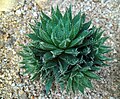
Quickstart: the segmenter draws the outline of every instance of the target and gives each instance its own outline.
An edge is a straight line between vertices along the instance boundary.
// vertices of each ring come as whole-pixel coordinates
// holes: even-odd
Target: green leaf
[[[29,65],[28,64],[23,62],[24,63],[20,62],[20,63],[25,64],[19,68],[21,68],[25,69],[29,68]]]
[[[67,70],[69,66],[65,61],[61,60],[58,61],[60,67],[59,67],[62,75],[63,74],[67,71]]]
[[[81,12],[80,12],[72,19],[73,26],[79,21],[77,20],[81,20],[80,19]]]
[[[99,41],[99,45],[105,44],[103,43],[110,37],[102,37]]]
[[[92,37],[94,34],[94,29],[90,28],[89,30],[88,28],[89,34],[88,33],[87,38]],[[88,41],[89,41],[89,40],[88,39]]]
[[[77,77],[78,73],[75,77],[73,77],[75,83],[76,81],[77,87],[79,84],[79,80],[80,80],[78,76]]]
[[[37,34],[39,35],[39,29],[43,29],[46,33],[47,28],[46,30],[46,26],[47,20],[46,20],[41,16],[40,15],[42,25],[40,25],[42,26],[37,28],[38,32]]]
[[[79,60],[75,57],[73,55],[69,55],[63,54],[65,55],[61,55],[60,58],[66,62],[71,65],[73,65],[77,64]]]
[[[47,95],[52,85],[54,79],[52,78],[54,77],[49,77],[51,78],[47,79],[45,86],[46,93]]]
[[[83,24],[82,31],[85,30],[86,30],[90,27],[91,23],[91,19],[89,22]]]
[[[47,80],[48,79],[45,79],[50,77],[51,70],[46,70],[42,69],[41,72],[41,74],[42,82],[46,82]]]
[[[59,81],[60,77],[61,73],[60,75],[59,67],[58,66],[54,66],[56,67],[52,68],[53,73],[55,77],[55,80],[58,81]]]
[[[71,90],[72,86],[72,78],[69,78],[67,82],[67,89],[66,90],[67,92]]]
[[[108,49],[112,48],[110,46],[102,45],[100,47],[107,49],[110,48]]]
[[[70,49],[66,49],[65,52],[65,53],[70,54],[76,56],[80,53],[78,52],[77,48],[68,48]]]
[[[31,64],[35,64],[37,62],[32,59],[34,58],[27,58],[29,59],[25,58],[24,58],[22,62],[24,63]]]
[[[53,30],[52,23],[51,21],[50,21],[46,23],[46,30],[47,34],[51,37],[52,31]]]
[[[85,47],[87,48],[83,48],[80,52],[81,55],[88,55],[91,51],[89,47]]]
[[[64,38],[64,34],[63,36],[61,29],[60,31],[60,23],[58,23],[57,26],[54,27],[51,34],[51,39],[54,45],[56,46],[60,45],[58,44],[62,42],[60,41]]]
[[[38,30],[40,30],[39,34],[39,38],[44,41],[48,43],[52,43],[51,39],[48,33],[41,29]]]
[[[93,67],[92,65],[91,69],[92,71],[96,71],[100,70],[100,67],[95,66]]]
[[[98,30],[96,35],[96,39],[100,39],[100,38],[104,32],[105,31],[102,31],[99,33],[100,30]]]
[[[62,41],[59,45],[59,47],[63,49],[67,47],[69,45],[70,41],[70,39],[66,39]]]
[[[90,67],[86,66],[88,67],[83,67],[79,70],[82,71],[86,71],[90,70]]]
[[[55,11],[53,7],[51,7],[51,12],[53,24],[57,24],[59,20],[58,16],[57,16]]]
[[[84,12],[81,17],[81,26],[85,21],[86,16]]]
[[[57,66],[57,62],[56,62],[53,60],[48,60],[50,61],[46,61],[48,62],[44,64],[43,67],[45,70],[55,68],[53,67]]]
[[[46,63],[49,59],[50,60],[54,58],[52,54],[53,53],[47,52],[46,52],[43,57],[43,58]]]
[[[99,53],[103,53],[101,54],[107,53],[113,50],[111,49],[105,48],[100,46],[98,50],[99,50]]]
[[[38,43],[33,42],[33,46],[35,46],[37,48],[48,51],[51,50],[55,50],[57,48],[55,46],[44,42],[36,42]]]
[[[84,86],[81,84],[79,84],[78,87],[79,91],[83,93],[84,95]]]
[[[80,18],[76,23],[76,24],[72,26],[72,30],[70,31],[69,38],[72,40],[75,38],[78,33],[80,29]]]
[[[92,67],[93,65],[93,61],[86,61],[85,65],[86,63],[86,66]]]
[[[26,52],[21,51],[22,52],[17,53],[21,56],[24,57],[29,57],[30,55]]]
[[[57,46],[59,43],[60,42],[55,35],[54,31],[53,33],[52,31],[51,38],[51,39],[54,45]]]
[[[89,88],[93,88],[91,81],[86,77],[85,76],[81,78],[81,82],[83,86],[84,85]]]
[[[27,34],[30,39],[35,40],[39,40],[41,39],[34,34]]]
[[[96,57],[101,60],[104,61],[108,61],[113,60],[111,58],[98,54],[97,53]]]
[[[70,20],[65,21],[67,22],[61,27],[64,29],[62,29],[65,36],[65,40],[67,38],[69,38],[70,33],[72,26]]]
[[[82,43],[84,39],[84,37],[80,37],[79,35],[79,37],[72,41],[69,47],[71,47],[82,44]]]
[[[65,25],[67,21],[70,20],[69,14],[68,10],[67,10],[64,15],[63,17],[63,21]]]
[[[59,9],[58,4],[57,6],[56,15],[59,19],[62,18],[62,15]]]
[[[70,4],[68,11],[69,15],[69,19],[72,20],[72,11],[71,10],[72,6]]]
[[[72,71],[71,76],[72,78],[77,76],[78,72],[76,71]]]
[[[37,22],[35,19],[35,26],[40,28],[41,26],[41,22]]]
[[[74,94],[75,94],[75,93],[78,88],[78,85],[73,79],[72,84],[72,90]]]
[[[86,36],[89,35],[89,32],[86,30],[81,33],[79,33],[78,37],[71,42],[70,47],[71,47],[82,44],[83,41]]]
[[[94,62],[94,65],[101,66],[104,64],[103,61],[102,61],[98,59],[97,61],[97,58]]]
[[[61,54],[64,50],[58,49],[50,51],[53,55],[55,57]]]
[[[84,39],[83,43],[79,46],[79,48],[84,47],[89,45],[93,45],[97,42],[92,38],[88,40]]]
[[[76,75],[80,78],[81,78],[85,75],[81,72],[80,72]]]
[[[69,34],[70,41],[71,40],[73,40],[77,34],[79,32],[75,32],[75,28],[72,28]]]
[[[95,79],[100,79],[100,77],[94,73],[93,73],[90,71],[84,71],[83,73],[87,75],[89,77]]]

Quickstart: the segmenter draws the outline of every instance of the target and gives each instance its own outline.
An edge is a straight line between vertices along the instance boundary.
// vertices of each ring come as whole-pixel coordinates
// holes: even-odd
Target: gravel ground
[[[40,3],[40,2],[35,3],[35,1],[33,0],[26,0],[23,5],[19,5],[12,10],[8,12],[4,12],[0,13],[0,99],[120,99],[120,0],[49,0],[48,2],[44,2]],[[25,35],[26,34],[32,32],[29,26],[29,23],[34,23],[35,19],[39,20],[38,14],[39,16],[41,8],[42,7],[45,12],[49,15],[50,15],[50,9],[51,5],[55,7],[58,4],[61,10],[64,14],[65,9],[71,4],[72,6],[72,10],[74,15],[80,11],[78,10],[84,11],[87,15],[87,20],[91,19],[92,17],[93,21],[93,24],[97,26],[102,26],[105,31],[105,35],[111,36],[110,37],[110,39],[105,43],[108,45],[113,46],[111,47],[115,49],[108,55],[114,58],[115,59],[111,62],[108,63],[112,66],[106,67],[99,71],[98,74],[103,78],[99,81],[93,81],[94,85],[94,89],[86,89],[85,94],[83,95],[79,93],[80,94],[75,95],[71,94],[67,95],[66,92],[60,92],[59,90],[55,91],[51,91],[52,95],[46,96],[44,93],[44,85],[39,83],[38,81],[34,82],[31,82],[28,75],[24,76],[22,75],[23,69],[22,71],[19,67],[19,63],[21,59],[17,54],[21,49],[19,45],[20,43],[25,44],[30,41],[29,40]]]

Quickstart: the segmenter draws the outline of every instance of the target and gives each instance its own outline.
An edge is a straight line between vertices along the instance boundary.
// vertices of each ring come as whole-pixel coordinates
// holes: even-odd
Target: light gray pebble
[[[114,97],[110,97],[109,99],[116,99]]]

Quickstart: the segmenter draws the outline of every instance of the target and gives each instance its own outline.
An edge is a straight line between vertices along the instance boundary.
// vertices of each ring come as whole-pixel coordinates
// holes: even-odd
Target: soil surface
[[[20,3],[13,9],[9,11],[5,12],[6,11],[0,12],[0,99],[120,99],[120,1],[118,0],[47,0],[42,0],[39,3],[40,0],[25,0],[24,3]],[[30,40],[24,35],[33,31],[30,28],[29,23],[34,23],[34,20],[40,20],[39,17],[41,9],[47,14],[50,15],[50,12],[51,6],[55,7],[59,5],[60,10],[64,13],[66,9],[71,4],[72,6],[73,15],[74,15],[80,11],[85,12],[87,16],[87,20],[86,21],[90,19],[93,19],[93,24],[99,27],[100,25],[104,30],[105,28],[105,35],[109,36],[110,38],[111,39],[107,40],[106,44],[111,46],[114,50],[111,53],[107,54],[115,59],[109,63],[110,65],[111,66],[102,68],[98,73],[102,78],[100,81],[93,80],[94,89],[87,89],[85,90],[85,94],[83,96],[80,92],[76,95],[75,95],[71,93],[68,95],[65,91],[63,92],[58,91],[60,90],[52,91],[51,90],[52,95],[45,96],[44,91],[44,85],[37,81],[33,82],[29,81],[29,76],[23,76],[22,74],[23,70],[19,68],[20,66],[19,61],[20,63],[21,57],[17,54],[21,49],[22,48],[18,45],[21,44],[27,44]]]

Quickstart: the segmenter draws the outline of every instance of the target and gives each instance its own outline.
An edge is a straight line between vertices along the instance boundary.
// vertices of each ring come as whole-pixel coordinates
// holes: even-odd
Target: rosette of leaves
[[[98,70],[103,66],[107,66],[106,61],[110,60],[105,54],[111,51],[110,47],[105,45],[104,42],[109,38],[102,36],[103,32],[101,29],[94,26],[91,26],[91,20],[87,22],[85,21],[86,17],[85,13],[83,13],[79,12],[78,14],[73,17],[72,16],[71,5],[62,16],[58,6],[55,11],[52,7],[51,12],[51,17],[47,16],[45,13],[41,12],[41,21],[35,21],[35,25],[31,25],[32,30],[33,28],[33,33],[28,34],[28,36],[31,40],[32,41],[28,44],[23,46],[23,50],[20,53],[23,59],[21,63],[24,65],[20,68],[25,68],[25,73],[29,74],[31,78],[31,80],[41,80],[45,85],[46,92],[47,94],[50,90],[53,84],[57,84],[60,86],[61,90],[66,90],[67,92],[71,91],[75,92],[79,91],[83,93],[86,87],[91,88],[93,87],[91,81],[91,79],[100,79],[100,77],[94,72]]]

